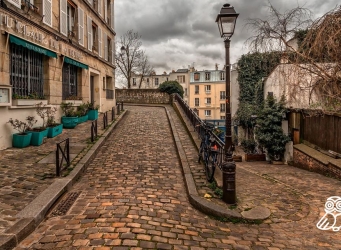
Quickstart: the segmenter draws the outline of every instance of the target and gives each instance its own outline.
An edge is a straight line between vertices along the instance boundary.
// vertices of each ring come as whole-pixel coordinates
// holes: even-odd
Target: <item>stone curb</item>
[[[125,110],[98,139],[97,141],[81,159],[67,177],[55,180],[52,184],[37,197],[21,211],[15,216],[21,219],[2,234],[0,234],[0,250],[10,250],[17,246],[19,242],[20,242],[35,230],[44,219],[46,214],[56,201],[67,191],[74,185],[98,152],[100,148],[113,131],[113,130],[126,114],[128,112]]]
[[[133,105],[127,103],[126,106],[141,106],[156,107],[160,107],[165,109],[168,121],[170,125],[173,137],[177,150],[178,156],[180,160],[182,168],[183,176],[184,176],[187,193],[190,203],[197,209],[206,214],[222,218],[229,218],[244,219],[240,213],[234,210],[230,210],[226,208],[215,203],[209,201],[204,198],[200,197],[197,191],[194,179],[193,178],[188,162],[184,149],[182,145],[175,126],[174,122],[170,113],[167,105],[150,105],[146,104],[142,105],[136,104],[131,104]],[[174,108],[171,104],[170,107]],[[173,110],[177,113],[175,109]]]

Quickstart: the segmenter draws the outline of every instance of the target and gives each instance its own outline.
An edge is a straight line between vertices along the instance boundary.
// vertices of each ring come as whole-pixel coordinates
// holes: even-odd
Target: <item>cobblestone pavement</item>
[[[142,107],[128,107],[129,112],[108,139],[81,179],[72,189],[72,193],[80,192],[79,196],[66,215],[51,213],[43,223],[15,249],[19,250],[24,249],[189,249],[193,250],[210,249],[341,249],[341,241],[340,232],[320,231],[315,226],[324,206],[325,199],[332,195],[338,195],[340,182],[323,176],[288,166],[275,166],[264,163],[246,163],[238,164],[237,175],[238,197],[238,209],[243,210],[255,205],[265,205],[270,208],[273,214],[269,220],[261,224],[250,224],[221,222],[199,212],[189,204],[179,162],[164,108]],[[202,174],[199,165],[195,164],[196,153],[193,145],[185,144],[186,135],[179,119],[175,116],[175,112],[169,107],[174,120],[194,175],[199,179]],[[204,181],[197,181],[198,191],[203,194],[210,191]]]
[[[70,137],[71,154],[75,146],[77,152],[71,167],[76,165],[77,163],[92,145],[90,142],[90,134],[91,120],[80,124],[74,129],[63,129],[62,134],[54,138],[49,138],[40,146],[30,146],[24,149],[12,148],[0,151],[0,234],[14,224],[18,219],[14,216],[31,202],[55,180],[55,163],[38,163],[56,150],[56,143]],[[104,132],[102,114],[100,114],[98,121],[98,134],[100,135]],[[111,121],[111,112],[108,112],[108,120]]]

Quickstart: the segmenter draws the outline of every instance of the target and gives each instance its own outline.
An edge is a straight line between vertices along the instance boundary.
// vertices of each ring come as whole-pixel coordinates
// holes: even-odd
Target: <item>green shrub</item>
[[[161,84],[160,84],[159,88],[161,92],[165,92],[169,94],[177,93],[183,98],[184,91],[182,86],[176,81],[166,81]]]

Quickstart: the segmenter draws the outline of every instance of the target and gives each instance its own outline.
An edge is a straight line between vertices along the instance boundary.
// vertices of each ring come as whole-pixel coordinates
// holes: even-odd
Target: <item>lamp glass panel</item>
[[[234,17],[221,17],[221,19],[223,31],[224,34],[233,34],[234,30],[235,22],[236,18]]]

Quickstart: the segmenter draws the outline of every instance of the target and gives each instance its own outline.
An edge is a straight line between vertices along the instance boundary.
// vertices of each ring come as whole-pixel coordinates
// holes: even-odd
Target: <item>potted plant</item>
[[[66,103],[62,102],[60,106],[63,112],[64,116],[62,116],[61,120],[61,124],[62,122],[64,128],[74,128],[77,126],[78,122],[78,117],[72,105],[74,104],[70,103]]]
[[[57,108],[56,107],[52,107],[52,108],[48,110],[47,115],[47,129],[48,131],[47,136],[48,138],[52,138],[62,133],[63,128],[63,124],[55,122],[55,114],[57,110]]]
[[[26,118],[26,122],[19,121],[18,119],[13,120],[11,117],[9,121],[8,122],[13,128],[14,129],[18,131],[18,133],[14,134],[13,133],[12,142],[12,146],[18,148],[22,148],[26,147],[30,145],[32,135],[31,133],[27,133],[27,130],[33,126],[37,121],[33,116],[29,116]]]
[[[100,106],[99,105],[95,105],[95,102],[92,103],[88,102],[87,101],[88,109],[88,119],[90,120],[94,120],[98,119],[98,110]]]
[[[12,104],[16,106],[33,106],[37,104],[38,103],[42,102],[43,104],[47,104],[47,101],[44,96],[40,96],[40,95],[36,93],[32,93],[26,96],[22,96],[14,93],[12,96]]]
[[[87,121],[88,119],[88,104],[87,103],[81,104],[77,107],[78,123],[82,123]]]
[[[245,153],[245,161],[266,161],[265,154],[259,150],[257,150],[258,147],[256,142],[253,138],[251,139],[247,139],[245,138],[241,140],[241,146],[243,150]]]

